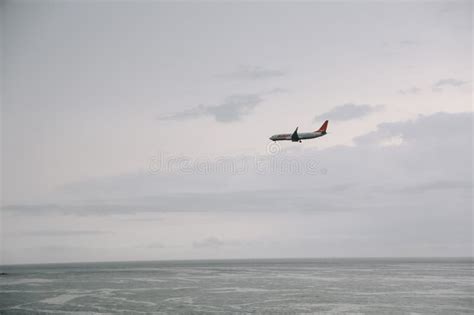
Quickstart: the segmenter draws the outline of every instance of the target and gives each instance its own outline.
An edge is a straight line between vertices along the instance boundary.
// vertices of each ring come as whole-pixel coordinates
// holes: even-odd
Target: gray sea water
[[[242,313],[290,314],[295,313],[348,314],[473,314],[473,265],[471,259],[301,259],[297,260],[247,260],[201,261],[133,262],[62,264],[10,266],[0,267],[8,275],[0,276],[0,314],[111,314]]]

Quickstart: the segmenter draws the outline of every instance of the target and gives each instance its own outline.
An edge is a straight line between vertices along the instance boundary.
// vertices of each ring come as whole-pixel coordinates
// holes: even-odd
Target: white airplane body
[[[328,120],[326,120],[320,128],[316,131],[312,132],[298,133],[298,126],[296,129],[293,133],[294,134],[277,134],[270,137],[269,139],[273,141],[284,141],[301,142],[302,140],[311,139],[319,137],[326,135],[327,132],[326,132],[328,124]]]

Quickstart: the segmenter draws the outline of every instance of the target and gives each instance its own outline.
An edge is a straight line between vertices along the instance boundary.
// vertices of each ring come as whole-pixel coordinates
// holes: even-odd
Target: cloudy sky
[[[1,3],[2,158],[1,263],[9,263],[165,259],[361,256],[468,256],[472,254],[472,122],[472,2],[368,2],[242,3],[92,2],[88,1],[54,2],[5,1]],[[267,138],[276,133],[317,130],[325,119],[330,120],[327,136],[302,143],[271,143]]]

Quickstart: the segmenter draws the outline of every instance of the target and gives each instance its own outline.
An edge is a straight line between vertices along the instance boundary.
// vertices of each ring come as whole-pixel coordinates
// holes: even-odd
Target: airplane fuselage
[[[302,140],[311,139],[323,136],[327,133],[326,132],[314,131],[316,132],[311,132],[297,133],[298,138],[292,138],[292,134],[277,134],[270,137],[269,139],[273,141],[291,141],[296,142]]]

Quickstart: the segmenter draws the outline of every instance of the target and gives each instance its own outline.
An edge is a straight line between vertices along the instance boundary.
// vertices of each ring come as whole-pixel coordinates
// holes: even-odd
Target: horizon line
[[[237,261],[258,261],[281,260],[329,260],[333,259],[340,260],[347,260],[351,259],[358,260],[382,260],[389,259],[408,260],[410,259],[419,260],[423,259],[430,260],[473,260],[474,256],[327,256],[323,257],[289,257],[247,258],[209,258],[187,259],[163,259],[141,260],[114,260],[92,261],[56,262],[24,263],[10,263],[4,264],[0,262],[0,267],[21,266],[50,265],[86,264],[115,263],[138,263],[155,262],[159,263],[174,262],[214,262]]]

